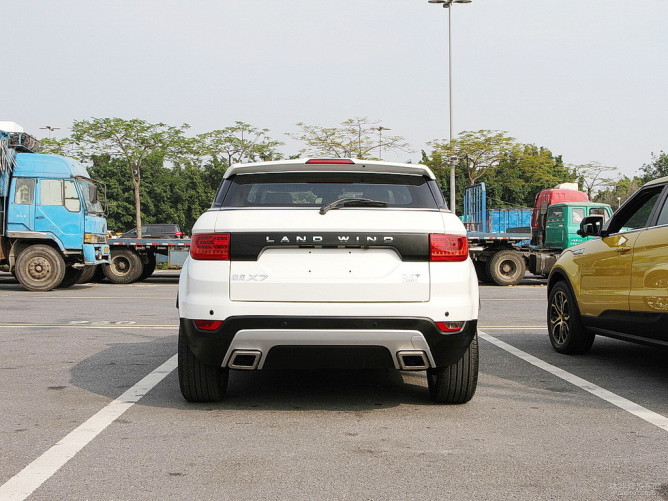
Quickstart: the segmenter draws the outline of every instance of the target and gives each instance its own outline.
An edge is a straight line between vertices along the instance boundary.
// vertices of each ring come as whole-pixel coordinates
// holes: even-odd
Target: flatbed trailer
[[[102,267],[103,272],[107,279],[113,283],[125,284],[146,279],[152,275],[158,261],[164,261],[170,266],[181,266],[188,255],[190,247],[190,239],[119,238],[110,238],[108,242],[111,254],[110,264]]]

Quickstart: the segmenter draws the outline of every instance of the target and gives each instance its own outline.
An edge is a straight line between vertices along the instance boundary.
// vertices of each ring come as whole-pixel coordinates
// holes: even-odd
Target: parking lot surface
[[[552,351],[545,325],[546,293],[542,280],[529,278],[516,287],[481,286],[481,369],[478,390],[471,403],[459,406],[438,406],[429,402],[424,374],[381,371],[300,371],[231,373],[226,401],[214,404],[189,404],[181,396],[174,367],[178,318],[175,302],[178,272],[160,271],[147,281],[130,285],[86,284],[39,294],[24,291],[9,274],[0,273],[0,396],[2,403],[0,481],[0,499],[67,500],[101,499],[370,500],[494,499],[549,500],[668,499],[668,359],[665,351],[599,337],[587,356],[563,356]]]

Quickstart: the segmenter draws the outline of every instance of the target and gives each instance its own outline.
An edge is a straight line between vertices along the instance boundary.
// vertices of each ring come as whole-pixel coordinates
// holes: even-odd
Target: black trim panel
[[[599,335],[655,346],[668,346],[668,313],[633,312],[617,310],[608,310],[597,316],[582,316],[584,325]]]
[[[438,368],[455,364],[463,355],[477,332],[477,320],[468,321],[462,331],[451,333],[443,333],[438,329],[433,321],[427,318],[398,317],[307,317],[287,316],[283,317],[265,316],[245,316],[241,317],[229,317],[217,331],[203,331],[196,328],[192,320],[180,318],[180,332],[185,335],[191,350],[201,361],[209,365],[220,366],[237,332],[244,329],[298,329],[357,330],[417,330],[423,334]]]
[[[247,233],[232,233],[230,237],[230,259],[237,261],[255,261],[263,250],[269,248],[391,248],[397,251],[403,261],[429,261],[429,235],[422,233],[387,233],[333,232],[249,232]]]

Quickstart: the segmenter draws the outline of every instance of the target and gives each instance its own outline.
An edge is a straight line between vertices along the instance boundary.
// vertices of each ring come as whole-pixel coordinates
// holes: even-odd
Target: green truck
[[[535,275],[546,276],[563,250],[590,238],[583,238],[577,234],[582,219],[591,215],[602,216],[605,223],[613,213],[608,204],[589,202],[586,193],[571,189],[556,188],[542,191],[536,195],[536,201],[533,208],[526,209],[531,220],[531,226],[511,228],[504,232],[469,231],[467,235],[469,244],[469,251],[480,281],[500,285],[515,285],[523,278],[527,271]],[[470,220],[485,220],[490,217],[484,203],[476,205],[483,208],[483,214],[466,211],[464,217]],[[484,192],[484,188],[474,193]]]

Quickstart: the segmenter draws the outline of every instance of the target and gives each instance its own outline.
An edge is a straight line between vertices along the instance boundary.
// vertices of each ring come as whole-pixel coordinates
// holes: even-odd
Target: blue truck
[[[97,265],[109,263],[110,252],[107,240],[107,224],[103,207],[98,195],[98,185],[89,175],[84,166],[72,159],[56,155],[40,154],[38,141],[13,122],[0,122],[0,270],[11,272],[25,289],[32,291],[48,291],[58,287],[68,287],[78,282],[86,270],[92,270]]]

